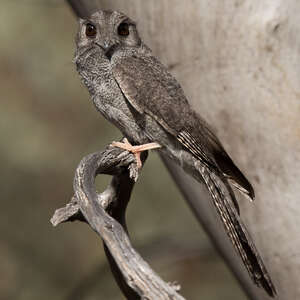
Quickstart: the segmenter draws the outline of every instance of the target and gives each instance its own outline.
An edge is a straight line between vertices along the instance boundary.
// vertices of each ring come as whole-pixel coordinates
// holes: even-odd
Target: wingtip
[[[249,196],[251,199],[251,201],[254,201],[255,199],[255,192],[251,184],[250,183],[250,188],[248,192],[249,192]]]
[[[230,183],[231,184],[244,195],[252,202],[255,200],[255,193],[253,188],[249,183],[249,188],[248,186],[246,190],[246,188],[242,186],[232,178],[225,175],[228,179]]]

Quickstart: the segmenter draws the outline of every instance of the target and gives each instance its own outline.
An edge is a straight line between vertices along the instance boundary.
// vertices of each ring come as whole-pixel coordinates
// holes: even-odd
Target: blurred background
[[[2,0],[0,14],[0,86],[1,94],[0,127],[1,135],[0,154],[1,174],[0,249],[0,299],[67,299],[124,299],[112,277],[103,251],[101,241],[87,225],[79,223],[68,223],[53,229],[49,221],[55,210],[69,201],[72,195],[72,184],[75,168],[83,156],[102,149],[113,140],[119,139],[121,134],[95,110],[86,90],[81,83],[72,62],[77,22],[69,6],[62,1],[48,0]],[[135,188],[128,209],[127,221],[133,244],[154,269],[167,281],[178,281],[182,287],[181,293],[188,299],[240,299],[246,299],[233,277],[194,218],[157,155],[152,151]],[[97,181],[98,190],[104,189],[110,179],[106,176],[100,176]]]

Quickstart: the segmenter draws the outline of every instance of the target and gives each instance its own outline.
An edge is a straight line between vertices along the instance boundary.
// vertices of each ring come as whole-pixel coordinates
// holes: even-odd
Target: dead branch
[[[185,299],[176,292],[179,290],[178,286],[173,286],[163,281],[150,267],[133,248],[128,237],[125,219],[126,208],[135,182],[138,176],[138,173],[135,161],[134,156],[126,151],[116,148],[109,147],[104,151],[91,154],[83,158],[76,170],[74,181],[74,195],[71,201],[63,208],[57,210],[51,220],[52,224],[55,226],[63,222],[78,220],[87,222],[92,228],[103,240],[105,251],[113,273],[118,284],[124,295],[129,299]],[[113,175],[113,179],[105,191],[100,194],[96,192],[94,183],[95,177],[99,174],[106,174]],[[146,155],[142,158],[145,161]]]

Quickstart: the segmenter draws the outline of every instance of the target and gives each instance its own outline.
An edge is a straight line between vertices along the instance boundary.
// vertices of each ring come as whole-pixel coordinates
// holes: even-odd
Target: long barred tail
[[[248,232],[240,219],[238,212],[235,206],[234,199],[232,199],[232,191],[227,182],[225,182],[221,179],[207,168],[206,166],[202,165],[199,170],[210,193],[218,213],[224,225],[226,232],[234,246],[234,247],[240,256],[250,276],[256,285],[263,287],[272,298],[276,295],[276,290],[259,254]],[[222,187],[226,189],[226,192],[222,191]]]

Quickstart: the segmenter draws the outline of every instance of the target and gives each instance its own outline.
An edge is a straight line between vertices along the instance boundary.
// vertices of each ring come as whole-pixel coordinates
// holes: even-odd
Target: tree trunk
[[[256,200],[253,206],[244,199],[240,200],[242,218],[246,223],[272,277],[279,293],[278,299],[292,300],[300,298],[300,241],[299,234],[300,222],[299,185],[300,171],[300,24],[300,2],[295,0],[229,0],[211,1],[207,0],[189,1],[172,0],[150,1],[130,0],[124,1],[116,0],[112,1],[101,1],[101,8],[117,9],[124,12],[137,21],[141,35],[157,56],[168,65],[170,70],[182,85],[188,98],[194,107],[216,130],[218,136],[233,159],[253,184],[256,192]],[[201,222],[252,299],[270,299],[263,291],[256,288],[249,279],[240,260],[235,253],[218,221],[205,189],[175,166],[171,165],[170,169],[177,183]]]

